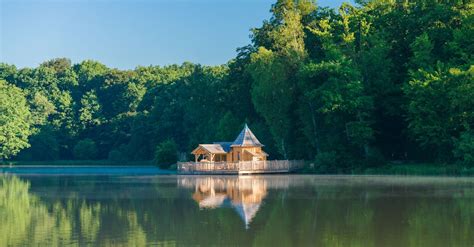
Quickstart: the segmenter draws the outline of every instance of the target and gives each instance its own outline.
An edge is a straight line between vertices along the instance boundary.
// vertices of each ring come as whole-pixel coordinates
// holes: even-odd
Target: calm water
[[[53,174],[30,175],[25,172],[15,175],[0,175],[0,246],[32,245],[53,246],[97,245],[102,246],[186,245],[217,246],[408,246],[474,246],[474,178],[410,177],[384,176],[320,176],[298,175],[258,176],[188,176],[144,174],[139,172],[127,174],[117,172],[110,175],[83,172],[79,175],[66,175]]]

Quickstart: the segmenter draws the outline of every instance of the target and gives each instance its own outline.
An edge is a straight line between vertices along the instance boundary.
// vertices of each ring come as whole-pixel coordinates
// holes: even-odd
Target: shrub
[[[338,158],[336,152],[322,152],[315,156],[315,171],[318,173],[337,173],[338,169],[337,168],[338,162]]]
[[[459,139],[455,142],[455,147],[453,151],[455,157],[461,160],[462,164],[469,166],[474,166],[474,133],[471,131],[466,131],[461,134],[461,135]]]
[[[123,161],[126,159],[122,152],[116,149],[114,149],[110,151],[108,155],[108,160],[116,162]]]
[[[156,147],[155,154],[155,161],[158,166],[163,169],[168,169],[171,165],[176,163],[177,161],[177,147],[176,143],[172,140],[167,140],[162,142]]]
[[[98,150],[94,141],[88,138],[87,138],[80,141],[74,146],[73,151],[74,156],[76,159],[85,160],[90,160],[96,158]]]
[[[51,126],[46,125],[41,128],[39,132],[34,135],[30,137],[30,141],[31,147],[27,149],[21,151],[18,156],[18,160],[29,160],[40,161],[57,160],[59,157],[59,144],[56,136],[55,135]]]
[[[168,169],[171,170],[177,170],[177,164],[175,164],[177,163],[173,164],[171,166],[170,165]]]
[[[367,161],[365,165],[367,167],[378,167],[386,165],[387,162],[386,161],[384,156],[380,151],[379,149],[375,148],[370,148],[367,157]]]

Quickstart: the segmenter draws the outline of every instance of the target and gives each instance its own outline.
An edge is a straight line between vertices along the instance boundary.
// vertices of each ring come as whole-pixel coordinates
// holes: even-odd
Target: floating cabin
[[[245,123],[244,128],[233,142],[215,142],[212,144],[201,144],[191,152],[195,157],[195,162],[228,162],[251,161],[265,161],[268,155],[262,149],[263,146]]]
[[[183,174],[243,174],[266,173],[285,173],[302,167],[303,161],[275,160],[267,160],[268,154],[261,150],[263,146],[246,124],[244,128],[233,142],[215,142],[211,144],[200,144],[191,152],[194,156],[194,162],[178,162],[178,173]]]

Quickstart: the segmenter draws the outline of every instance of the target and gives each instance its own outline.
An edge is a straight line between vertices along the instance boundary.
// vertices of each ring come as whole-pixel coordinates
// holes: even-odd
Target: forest
[[[359,1],[355,4],[344,3],[338,9],[319,7],[313,0],[278,0],[270,9],[271,17],[250,31],[251,43],[238,49],[236,57],[220,66],[208,66],[187,62],[180,65],[154,66],[139,66],[132,70],[112,69],[97,61],[87,60],[73,65],[68,58],[58,58],[46,61],[35,68],[19,68],[10,64],[0,63],[0,160],[21,161],[79,160],[144,161],[154,160],[165,167],[179,159],[186,159],[196,144],[217,141],[232,141],[246,122],[263,144],[271,159],[303,159],[311,162],[313,172],[345,173],[360,169],[383,166],[388,162],[410,162],[459,165],[474,168],[474,4],[467,0],[389,0]]]

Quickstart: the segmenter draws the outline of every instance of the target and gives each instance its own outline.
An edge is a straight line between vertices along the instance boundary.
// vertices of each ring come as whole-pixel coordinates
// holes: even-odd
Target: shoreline
[[[311,170],[308,166],[301,170],[290,173],[288,174],[306,175],[304,174],[323,175],[394,175],[417,176],[474,176],[474,167],[464,167],[457,165],[453,165],[430,163],[389,163],[380,167],[366,168],[362,170],[352,170],[351,172],[343,173],[329,173],[322,171]],[[112,168],[143,168],[147,169],[152,168],[160,169],[151,160],[145,161],[133,161],[121,162],[105,160],[57,160],[55,161],[6,161],[0,162],[0,168]],[[174,173],[177,170],[169,170],[159,169],[161,170]]]

